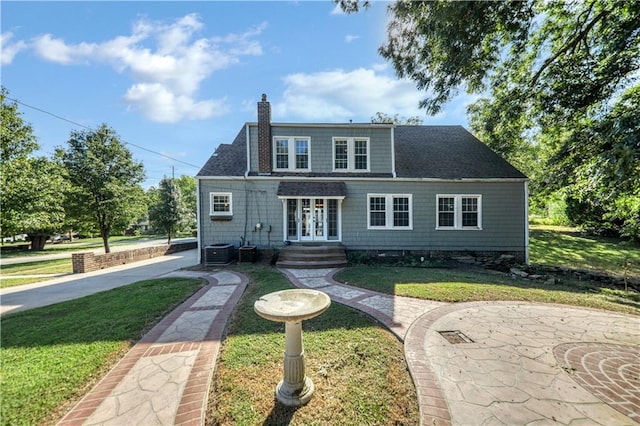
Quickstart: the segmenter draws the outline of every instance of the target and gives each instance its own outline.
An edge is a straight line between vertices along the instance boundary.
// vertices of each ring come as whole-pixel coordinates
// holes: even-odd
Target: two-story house
[[[514,255],[518,261],[527,261],[528,234],[527,219],[527,178],[461,126],[408,126],[369,123],[359,124],[272,123],[270,105],[264,94],[258,105],[258,122],[244,124],[232,144],[222,144],[198,173],[198,234],[200,249],[212,244],[255,245],[259,250],[304,245],[337,245],[349,251],[360,251],[378,255],[409,254],[436,256],[472,253]]]

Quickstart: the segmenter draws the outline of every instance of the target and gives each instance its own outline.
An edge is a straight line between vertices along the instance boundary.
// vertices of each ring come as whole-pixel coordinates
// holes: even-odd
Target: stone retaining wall
[[[197,242],[189,242],[187,243],[177,243],[166,246],[167,245],[145,247],[129,250],[97,255],[92,252],[87,252],[73,253],[72,257],[73,273],[84,273],[149,259],[178,252],[197,248]]]

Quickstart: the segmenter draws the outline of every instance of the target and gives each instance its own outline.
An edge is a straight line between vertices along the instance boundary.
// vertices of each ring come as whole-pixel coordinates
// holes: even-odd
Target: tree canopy
[[[381,56],[391,61],[398,75],[415,81],[419,89],[424,89],[428,96],[420,103],[430,114],[435,113],[461,89],[480,94],[498,89],[505,90],[529,107],[538,109],[540,113],[560,114],[591,106],[610,97],[640,64],[640,10],[635,2],[623,0],[589,0],[582,2],[550,2],[538,0],[490,2],[411,1],[400,0],[389,6],[393,17],[388,27],[388,40],[380,49]]]
[[[3,87],[0,93],[2,126],[0,126],[1,151],[0,172],[0,187],[2,191],[2,207],[0,217],[0,227],[3,235],[25,233],[29,236],[32,250],[43,250],[47,238],[62,227],[65,216],[63,205],[66,186],[58,166],[46,158],[35,156],[38,144],[30,124],[23,120],[16,102],[11,102],[7,99],[8,91]]]
[[[196,218],[197,201],[196,194],[196,180],[193,176],[181,175],[180,177],[175,179],[175,183],[179,186],[180,190],[183,210],[183,219],[181,222],[181,230],[184,231],[193,232],[197,229]]]
[[[168,234],[168,244],[171,244],[171,239],[180,224],[183,220],[183,204],[181,198],[181,193],[180,188],[176,182],[172,179],[165,178],[160,181],[158,190],[154,193],[155,203],[149,207],[149,219],[152,225],[156,229],[162,229]]]
[[[398,76],[411,79],[426,94],[420,105],[429,114],[438,113],[444,104],[462,91],[482,97],[467,109],[472,130],[484,142],[531,177],[533,195],[543,198],[558,190],[566,198],[569,216],[576,224],[614,228],[633,238],[640,238],[637,201],[640,187],[637,177],[639,152],[637,111],[639,106],[640,46],[640,9],[637,2],[624,0],[588,0],[576,2],[552,2],[541,0],[470,2],[398,0],[389,6],[391,17],[387,30],[388,38],[378,52],[391,62]],[[356,12],[369,3],[356,0],[335,0],[347,12]]]
[[[66,176],[73,188],[68,192],[67,213],[80,221],[92,220],[100,231],[106,253],[110,252],[108,239],[112,231],[123,230],[135,219],[142,216],[146,207],[144,191],[140,185],[145,175],[142,163],[134,161],[131,153],[124,145],[114,130],[104,124],[96,130],[72,131],[66,148],[58,148],[56,154],[61,164],[66,170]]]
[[[376,115],[371,117],[371,122],[374,123],[384,124],[407,125],[420,125],[423,123],[423,119],[419,116],[405,117],[398,114],[391,116],[385,113],[381,112],[377,112]]]

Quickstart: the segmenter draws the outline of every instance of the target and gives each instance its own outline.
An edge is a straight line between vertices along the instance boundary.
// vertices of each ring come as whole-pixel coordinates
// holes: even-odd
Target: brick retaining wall
[[[197,248],[197,242],[191,242],[187,243],[176,243],[169,246],[164,245],[145,247],[129,250],[97,255],[92,252],[87,252],[73,253],[72,257],[73,273],[84,273],[116,266],[131,263],[178,252]]]

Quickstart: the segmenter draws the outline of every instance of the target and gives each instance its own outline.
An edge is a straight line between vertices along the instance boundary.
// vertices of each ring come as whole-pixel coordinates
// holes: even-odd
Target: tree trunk
[[[40,251],[44,250],[46,241],[48,240],[50,236],[46,235],[30,235],[28,236],[31,242],[31,250],[34,251]]]
[[[107,229],[103,228],[102,227],[100,231],[103,242],[105,253],[105,254],[110,253],[110,248],[108,238],[109,240],[109,232]]]
[[[168,240],[167,244],[170,245],[171,243],[171,238],[172,230],[170,227],[168,230]]]

